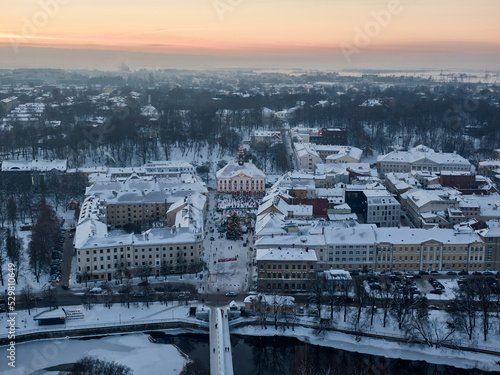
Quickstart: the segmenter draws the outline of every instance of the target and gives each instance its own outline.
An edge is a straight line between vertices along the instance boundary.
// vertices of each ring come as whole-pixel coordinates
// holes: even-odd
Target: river
[[[16,348],[16,369],[9,368],[4,361],[0,361],[0,374],[5,375],[31,375],[56,374],[81,358],[88,355],[124,364],[132,368],[135,375],[181,375],[209,375],[209,343],[207,334],[182,333],[176,334],[154,331],[156,332],[136,333],[84,338],[68,338],[36,341],[18,344]],[[421,374],[438,375],[495,374],[476,370],[464,370],[445,365],[430,364],[423,361],[411,361],[357,353],[305,343],[295,338],[279,336],[262,337],[233,334],[231,338],[234,371],[234,375],[341,375],[408,375]],[[182,373],[182,368],[187,365],[187,369]],[[334,372],[327,372],[328,368]]]

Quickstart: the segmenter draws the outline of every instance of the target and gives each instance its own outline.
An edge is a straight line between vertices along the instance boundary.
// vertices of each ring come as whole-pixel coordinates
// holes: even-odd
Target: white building
[[[422,145],[420,145],[407,151],[395,151],[388,154],[379,156],[377,160],[377,170],[382,177],[387,173],[392,172],[403,172],[408,173],[412,171],[419,171],[438,172],[446,170],[451,171],[471,171],[471,166],[470,162],[461,156],[454,153],[436,153],[434,150]]]

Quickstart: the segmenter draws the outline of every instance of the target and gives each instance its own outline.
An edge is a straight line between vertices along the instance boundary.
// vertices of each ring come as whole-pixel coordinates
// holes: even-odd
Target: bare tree
[[[120,290],[121,298],[121,304],[126,307],[129,308],[133,298],[132,291],[133,293],[132,283],[130,279],[126,279],[123,286]]]
[[[119,364],[113,361],[113,362],[104,361],[96,358],[84,357],[75,363],[71,370],[63,371],[59,372],[59,375],[132,375],[133,373],[132,369],[127,366]]]
[[[57,307],[57,298],[56,289],[49,286],[43,290],[43,297],[47,304],[49,308],[49,310],[56,309]]]
[[[28,312],[29,316],[30,315],[31,309],[33,306],[33,298],[34,296],[33,291],[30,285],[26,285],[21,291],[21,299],[24,303]]]
[[[392,315],[398,323],[398,328],[401,330],[405,322],[406,322],[411,311],[411,308],[413,304],[413,301],[410,294],[409,289],[405,284],[398,290],[393,292],[391,308]]]
[[[450,339],[453,335],[455,331],[455,327],[452,323],[445,326],[435,318],[430,320],[429,317],[427,307],[425,304],[411,311],[410,317],[405,330],[407,337],[414,339],[422,340],[430,347],[438,348],[447,343],[451,343]]]
[[[487,341],[488,334],[492,324],[490,320],[489,313],[490,308],[492,304],[492,290],[486,278],[482,278],[476,279],[475,286],[476,291],[477,295],[477,303],[482,315],[482,328],[484,341]]]
[[[451,311],[454,323],[458,330],[465,332],[470,340],[472,340],[476,325],[476,306],[475,297],[476,293],[472,281],[471,283],[469,278],[468,281],[460,288],[455,291],[455,302],[456,310]]]

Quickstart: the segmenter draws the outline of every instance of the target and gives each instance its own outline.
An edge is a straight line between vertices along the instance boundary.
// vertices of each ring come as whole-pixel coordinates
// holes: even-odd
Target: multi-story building
[[[166,220],[168,210],[172,204],[193,194],[202,194],[206,195],[208,191],[205,185],[197,175],[184,175],[180,178],[168,178],[160,179],[152,177],[139,177],[134,174],[124,181],[110,180],[100,181],[87,188],[86,195],[95,197],[100,203],[99,209],[105,223],[111,226],[123,226],[127,224],[150,225],[155,222]]]
[[[12,96],[14,97],[11,97],[0,100],[0,106],[4,112],[6,114],[7,114],[14,109],[19,105],[18,97]]]
[[[276,293],[305,292],[311,291],[316,279],[316,266],[317,260],[316,253],[312,250],[300,248],[279,248],[257,249],[256,260],[258,272],[257,279],[257,287],[258,291]]]
[[[262,170],[261,170],[250,161],[244,163],[242,147],[240,149],[238,163],[231,162],[217,172],[216,176],[217,180],[217,192],[220,194],[230,194],[234,196],[254,196],[261,197],[265,195],[265,184],[266,176]]]
[[[387,173],[392,172],[403,172],[408,173],[412,171],[426,171],[430,172],[453,171],[463,171],[467,172],[471,170],[471,165],[468,160],[455,153],[437,153],[433,150],[425,146],[421,145],[406,151],[395,151],[388,154],[379,156],[377,160],[377,170],[382,177]]]
[[[494,171],[500,169],[500,160],[487,160],[483,161],[478,162],[478,174],[486,176],[492,176],[496,173]]]
[[[406,271],[435,270],[439,271],[452,270],[465,270],[470,271],[483,270],[485,263],[485,244],[477,234],[470,230],[434,229],[413,229],[405,227],[396,229],[380,228],[376,230],[377,253],[376,258],[376,271],[389,271],[393,270]]]
[[[375,224],[379,227],[394,227],[398,226],[401,212],[401,205],[396,199],[385,190],[365,190],[364,193],[366,197],[367,206],[366,217],[366,224]]]
[[[319,153],[314,149],[313,145],[306,143],[293,143],[294,151],[298,169],[303,170],[309,170],[314,171],[317,164],[323,163],[323,161],[319,155]]]
[[[196,232],[189,228],[173,228],[158,228],[152,229],[140,235],[130,234],[116,234],[100,233],[86,238],[82,238],[86,233],[80,232],[75,244],[77,263],[76,269],[80,281],[95,279],[101,279],[110,280],[122,277],[128,272],[133,275],[146,269],[149,275],[158,275],[163,272],[175,273],[194,272],[201,270],[202,266],[201,258],[203,237],[201,231]]]
[[[376,249],[375,226],[366,224],[354,226],[350,228],[325,228],[324,232],[324,236],[327,249],[326,254],[320,256],[318,263],[318,270],[327,270],[331,268],[337,269],[354,270],[373,270],[375,262]]]
[[[425,221],[422,217],[422,214],[432,212],[442,211],[444,212],[451,208],[459,208],[459,202],[457,198],[453,196],[449,196],[446,192],[441,191],[437,192],[418,190],[417,191],[408,193],[406,202],[408,215],[413,224],[417,227],[422,227]]]
[[[477,232],[485,244],[485,269],[490,270],[500,271],[500,227],[499,221],[491,221],[486,224],[488,224],[488,228],[477,231]]]

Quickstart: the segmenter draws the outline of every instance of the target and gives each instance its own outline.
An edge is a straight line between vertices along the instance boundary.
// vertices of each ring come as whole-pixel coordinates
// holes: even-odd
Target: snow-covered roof
[[[381,155],[377,158],[377,162],[407,163],[416,163],[422,160],[426,159],[437,164],[451,164],[470,165],[470,161],[455,153],[437,153],[433,150],[425,146],[420,145],[407,151],[395,151],[385,155]]]
[[[257,249],[256,257],[256,261],[309,261],[313,262],[317,261],[317,257],[315,251],[311,250],[307,250],[302,248],[273,248],[269,249]]]
[[[276,303],[281,306],[286,305],[291,305],[295,303],[295,301],[294,297],[290,296],[278,295],[270,295],[261,294],[257,295],[250,295],[245,298],[244,303],[252,303],[254,300],[262,303],[271,304]]]
[[[55,160],[51,160],[37,159],[28,161],[22,160],[6,160],[2,161],[2,171],[40,171],[45,172],[55,170],[63,172],[67,170],[67,159]]]
[[[328,244],[334,244],[338,246],[347,245],[375,245],[376,241],[375,234],[376,225],[372,224],[361,224],[356,226],[348,228],[341,228],[335,227],[325,228],[324,233],[325,242]]]
[[[61,309],[56,309],[54,310],[47,310],[40,313],[34,316],[33,315],[33,320],[48,319],[56,319],[58,318],[63,319],[67,318],[65,312]]]
[[[114,231],[108,232],[108,235],[101,237],[94,236],[87,239],[78,249],[87,249],[103,247],[124,246],[132,245],[137,246],[150,246],[167,244],[188,243],[195,243],[201,241],[201,234],[195,232],[190,228],[153,228],[141,234],[130,234],[119,231]]]
[[[232,161],[229,162],[229,163],[217,172],[217,179],[224,178],[232,178],[236,177],[240,175],[245,175],[251,178],[264,178],[266,177],[265,173],[256,166],[251,162],[246,162],[241,165]]]
[[[398,228],[378,228],[375,230],[377,243],[408,244],[418,244],[430,241],[435,241],[445,244],[468,244],[478,242],[482,242],[481,238],[474,232],[461,230],[457,231],[453,229],[443,229],[437,228],[427,229],[403,227]]]

